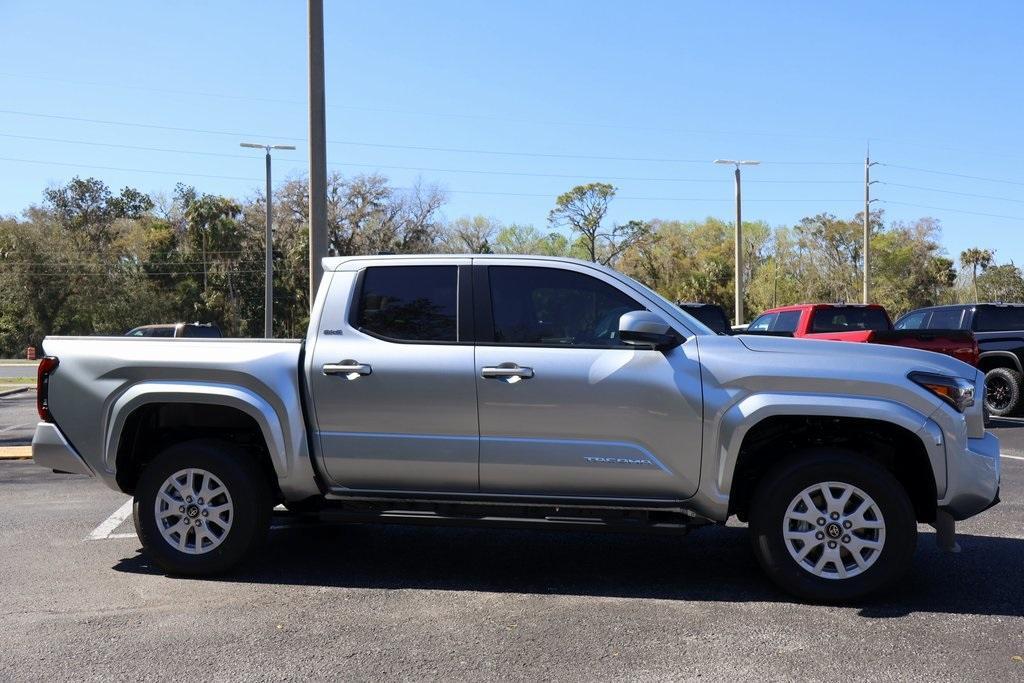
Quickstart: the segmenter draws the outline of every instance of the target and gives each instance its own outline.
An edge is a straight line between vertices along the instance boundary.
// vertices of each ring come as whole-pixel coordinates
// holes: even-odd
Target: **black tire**
[[[1010,415],[1017,411],[1020,403],[1022,382],[1022,373],[1008,368],[995,368],[986,373],[985,407],[988,411],[989,415],[999,417]]]
[[[135,527],[144,549],[155,564],[170,574],[193,576],[212,575],[228,571],[248,558],[264,544],[269,530],[273,501],[271,489],[266,475],[252,454],[228,442],[212,440],[193,440],[172,445],[156,456],[142,471],[135,493],[133,515]],[[157,517],[156,502],[162,488],[171,476],[187,468],[196,468],[208,472],[221,482],[229,495],[231,504],[230,523],[218,545],[202,553],[192,554],[182,551],[162,534]],[[192,546],[196,545],[197,536],[194,528],[191,532]],[[225,497],[210,497],[218,504],[226,501]],[[195,522],[186,515],[177,515],[184,521]],[[199,542],[204,546],[211,544],[210,538]],[[211,518],[206,517],[206,527],[210,526]],[[199,521],[203,520],[199,511],[196,516]],[[170,517],[168,524],[176,518]]]
[[[891,585],[910,567],[916,547],[917,531],[914,509],[903,487],[888,470],[866,457],[854,453],[828,449],[810,449],[789,458],[770,470],[758,484],[750,510],[751,539],[758,562],[771,579],[786,591],[801,598],[817,602],[840,603],[856,599]],[[884,521],[884,542],[872,564],[858,574],[847,578],[826,578],[801,565],[789,551],[783,532],[787,511],[800,493],[818,483],[838,482],[858,488],[875,502]],[[850,536],[840,531],[843,543],[837,552],[844,553],[847,561],[854,562],[844,544]],[[830,576],[838,576],[838,566],[832,563]],[[830,531],[832,520],[827,520],[821,531]],[[813,553],[807,562],[815,560]],[[823,554],[826,547],[818,546]],[[856,496],[850,505],[856,504]]]

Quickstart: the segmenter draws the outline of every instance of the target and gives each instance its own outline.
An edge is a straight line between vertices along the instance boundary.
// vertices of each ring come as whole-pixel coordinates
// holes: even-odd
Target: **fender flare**
[[[709,473],[708,482],[724,499],[728,498],[742,443],[750,429],[768,418],[780,416],[806,416],[866,419],[889,423],[907,430],[918,437],[925,447],[935,480],[937,497],[945,494],[947,475],[944,437],[940,427],[928,417],[898,402],[878,398],[829,395],[812,395],[777,393],[760,393],[745,397],[725,411],[718,423],[717,439],[711,446],[711,453],[717,462],[717,470]]]
[[[1020,358],[1014,353],[1010,351],[1000,350],[994,350],[992,351],[986,351],[979,354],[979,365],[983,359],[994,357],[1000,357],[1002,358],[1009,357],[1018,372],[1024,372]]]
[[[236,409],[253,418],[261,430],[274,468],[278,478],[283,479],[289,475],[289,460],[287,456],[286,439],[280,417],[266,400],[251,390],[235,385],[188,382],[141,382],[131,386],[113,402],[107,412],[103,458],[104,469],[111,475],[116,474],[116,460],[119,443],[127,418],[139,408],[154,403],[196,403],[223,406]]]

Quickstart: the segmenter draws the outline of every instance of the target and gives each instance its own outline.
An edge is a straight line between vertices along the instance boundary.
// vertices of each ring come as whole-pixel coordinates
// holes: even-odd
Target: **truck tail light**
[[[46,356],[39,362],[37,372],[37,411],[42,422],[53,422],[52,417],[49,411],[48,392],[48,387],[50,375],[59,365],[59,358],[51,356]]]

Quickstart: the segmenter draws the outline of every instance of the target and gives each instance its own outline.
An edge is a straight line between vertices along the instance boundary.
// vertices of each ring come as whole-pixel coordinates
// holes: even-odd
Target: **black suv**
[[[718,334],[723,335],[731,335],[732,331],[727,314],[721,306],[716,304],[678,301],[676,305],[684,311],[692,316]]]
[[[978,343],[980,353],[978,367],[986,373],[986,388],[985,405],[991,415],[1004,416],[1013,413],[1020,407],[1024,374],[1024,304],[979,304],[941,306],[914,310],[900,317],[895,324],[895,329],[959,329],[973,332]]]

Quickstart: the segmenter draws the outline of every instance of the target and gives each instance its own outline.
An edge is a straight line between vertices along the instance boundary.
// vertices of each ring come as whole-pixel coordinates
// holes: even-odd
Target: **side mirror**
[[[621,341],[631,345],[652,347],[657,350],[666,350],[677,346],[682,340],[668,322],[658,314],[648,311],[633,311],[624,314],[619,318],[618,334]]]

